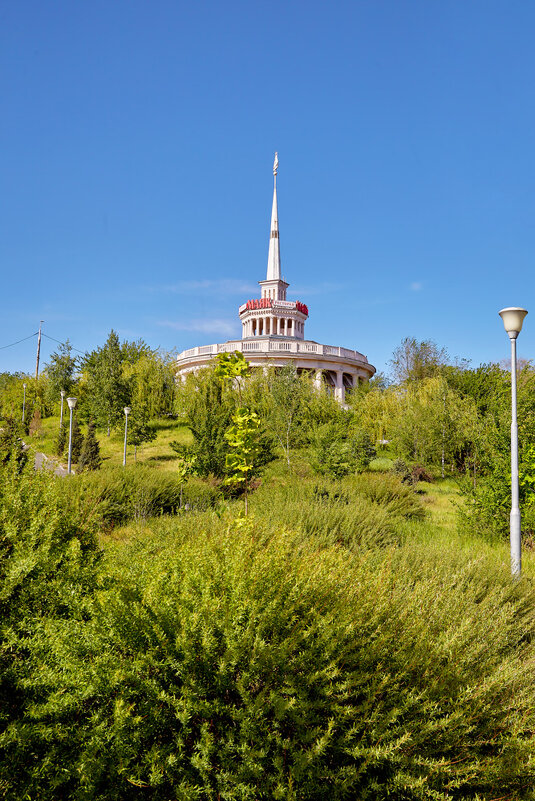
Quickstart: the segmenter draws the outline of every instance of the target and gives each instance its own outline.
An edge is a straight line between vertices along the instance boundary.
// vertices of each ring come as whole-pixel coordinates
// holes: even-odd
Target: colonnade
[[[359,378],[359,374],[350,373],[345,370],[323,370],[315,368],[302,367],[297,370],[304,370],[313,376],[313,383],[316,389],[320,390],[325,382],[330,387],[334,397],[339,403],[344,404],[345,402],[346,389],[358,387],[359,382],[364,379]],[[177,376],[177,380],[182,382],[186,380],[187,373],[191,372],[195,373],[202,368],[198,365],[182,371]],[[266,375],[268,370],[268,365],[258,365],[253,362],[252,367],[258,369],[262,369]],[[352,386],[348,383],[347,388],[344,382],[344,375],[349,376],[352,382]]]
[[[302,321],[296,320],[289,317],[279,317],[272,315],[250,317],[243,325],[243,337],[263,336],[276,335],[303,338],[304,334],[304,325]]]

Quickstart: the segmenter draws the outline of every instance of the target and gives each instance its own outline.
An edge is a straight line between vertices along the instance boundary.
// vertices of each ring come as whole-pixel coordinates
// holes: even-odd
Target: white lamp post
[[[123,463],[123,467],[126,466],[126,459],[127,439],[128,419],[128,415],[132,409],[129,407],[124,407],[125,419],[125,427],[124,446]]]
[[[67,402],[70,412],[69,436],[68,457],[68,474],[71,474],[72,444],[72,431],[73,411],[76,405],[77,400],[76,396],[67,398]]]
[[[499,312],[511,342],[511,391],[512,405],[511,428],[511,501],[510,524],[511,569],[513,577],[520,577],[521,571],[521,519],[519,505],[519,482],[517,404],[517,379],[516,375],[517,367],[516,340],[522,328],[523,321],[528,312],[524,308],[508,307]]]
[[[61,397],[61,401],[60,422],[60,429],[61,429],[63,421],[64,400],[66,394],[65,390],[61,390],[60,393]]]
[[[25,417],[25,407],[26,387],[26,383],[23,383],[23,399],[22,418],[22,423],[24,423]]]

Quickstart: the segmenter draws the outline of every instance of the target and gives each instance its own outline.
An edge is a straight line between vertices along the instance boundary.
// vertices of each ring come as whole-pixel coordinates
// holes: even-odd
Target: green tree
[[[13,417],[6,417],[4,420],[0,429],[0,464],[5,465],[9,462],[14,462],[20,470],[26,462],[27,458],[26,454],[23,448],[21,436],[21,425]]]
[[[267,377],[267,386],[268,390],[265,394],[262,406],[262,417],[267,431],[271,433],[282,449],[289,468],[291,448],[306,440],[306,432],[302,424],[306,417],[306,405],[312,391],[308,377],[299,375],[294,364],[289,364],[279,368],[270,368]]]
[[[77,463],[79,460],[84,440],[84,436],[81,430],[77,415],[73,415],[72,428],[71,451],[71,459],[73,463]]]
[[[404,393],[399,387],[393,386],[383,388],[374,386],[368,392],[356,393],[351,396],[350,402],[356,424],[368,433],[373,443],[382,448],[392,439],[393,431],[403,403]]]
[[[67,446],[68,440],[68,431],[66,425],[62,424],[59,429],[55,445],[55,452],[57,456],[61,457],[64,453]]]
[[[140,412],[133,407],[128,419],[127,442],[134,446],[134,460],[137,460],[137,448],[145,443],[153,441],[157,435],[156,429],[149,421],[143,412]]]
[[[133,363],[127,362],[124,367],[124,375],[129,387],[130,402],[132,407],[142,413],[144,418],[149,420],[172,414],[174,410],[175,390],[175,373],[171,359],[154,352],[142,352],[138,359]]]
[[[348,429],[338,423],[328,423],[318,428],[313,436],[310,450],[311,464],[315,472],[330,475],[335,478],[340,478],[351,473],[360,472],[365,469],[377,453],[367,432],[357,429]]]
[[[189,427],[194,441],[189,447],[175,441],[170,446],[182,457],[186,457],[194,462],[196,472],[201,476],[213,475],[220,478],[226,475],[226,455],[228,451],[228,444],[224,434],[232,422],[232,416],[236,406],[236,400],[232,391],[215,373],[214,368],[207,368],[194,375],[189,375],[184,383],[183,381],[177,391],[178,404],[185,422]]]
[[[92,418],[88,424],[87,432],[82,445],[78,462],[78,467],[80,471],[89,471],[99,469],[102,463],[99,444],[96,435],[96,427]]]
[[[107,435],[110,435],[111,429],[122,423],[124,416],[124,407],[130,404],[130,396],[128,384],[123,373],[124,353],[116,333],[112,329],[104,346],[87,355],[84,360],[83,368],[86,378],[86,389],[85,396],[86,414],[93,417],[97,425],[107,428]]]
[[[245,516],[248,512],[248,494],[252,481],[257,475],[263,460],[262,448],[261,425],[260,419],[257,414],[244,407],[239,407],[232,417],[232,423],[225,433],[225,437],[229,445],[230,451],[226,456],[226,470],[228,475],[224,483],[230,486],[237,487],[244,493],[245,507]]]
[[[67,396],[73,395],[75,391],[76,381],[76,373],[78,369],[79,361],[78,357],[72,355],[72,347],[68,339],[65,342],[60,344],[58,350],[51,355],[50,360],[45,366],[45,373],[48,380],[46,391],[46,398],[49,405],[57,405],[60,401],[60,395],[61,389],[65,391]]]
[[[437,344],[430,340],[418,341],[413,337],[405,337],[396,349],[390,362],[390,366],[395,379],[400,383],[420,381],[433,376],[448,364],[449,358],[446,350],[437,346]]]
[[[473,457],[478,431],[478,419],[476,407],[471,398],[463,398],[449,387],[444,377],[439,375],[411,384],[402,395],[398,415],[392,426],[392,439],[396,452],[402,457],[430,466],[440,467],[444,476],[446,464],[452,469],[467,469],[468,464]]]

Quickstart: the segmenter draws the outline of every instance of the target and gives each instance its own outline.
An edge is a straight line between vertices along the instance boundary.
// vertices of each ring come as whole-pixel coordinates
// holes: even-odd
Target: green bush
[[[389,514],[403,517],[407,519],[423,519],[425,515],[425,510],[418,496],[412,486],[406,484],[397,475],[367,473],[346,480],[346,484],[352,487],[353,491],[388,510]]]
[[[32,688],[32,674],[28,659],[27,642],[48,616],[65,619],[84,614],[86,601],[95,588],[97,579],[96,566],[100,558],[95,535],[96,525],[90,509],[81,507],[75,503],[65,503],[58,480],[47,471],[36,472],[31,464],[20,473],[16,462],[12,462],[0,471],[0,725],[18,717],[25,702],[35,697]]]
[[[490,559],[469,562],[453,550],[406,547],[355,559],[342,549],[297,548],[286,534],[252,538],[244,532],[217,532],[182,537],[162,550],[159,538],[127,548],[116,568],[116,585],[97,593],[89,620],[52,620],[29,645],[35,665],[33,683],[37,698],[22,720],[1,734],[3,791],[6,798],[73,799],[120,801],[149,797],[152,801],[207,799],[233,801],[272,799],[358,799],[362,801],[445,799],[533,798],[532,735],[535,723],[532,683],[533,647],[526,636],[534,627],[534,594],[528,585],[516,582]]]
[[[294,481],[279,485],[262,485],[251,498],[251,507],[254,514],[275,530],[283,525],[309,536],[314,536],[317,542],[329,545],[337,543],[352,548],[364,548],[380,546],[399,540],[398,523],[403,519],[422,519],[425,515],[424,507],[412,487],[406,486],[397,478],[389,475],[368,473],[355,476],[349,476],[338,481],[331,481],[327,479],[298,483]]]
[[[158,471],[146,466],[136,466],[101,469],[100,471],[79,475],[66,485],[66,492],[85,499],[97,505],[99,517],[104,525],[111,525],[124,522],[131,519],[143,519],[160,514],[170,514],[179,511],[181,494],[179,477],[170,472]],[[190,479],[183,488],[182,505],[188,504],[191,509],[203,510],[213,507],[221,495],[218,489],[203,482]]]
[[[396,519],[385,506],[381,506],[353,489],[348,480],[336,482],[325,479],[314,483],[294,484],[278,487],[261,487],[251,498],[251,508],[256,517],[262,519],[267,527],[277,531],[283,525],[308,537],[314,537],[316,544],[327,545],[342,544],[350,548],[363,548],[381,546],[396,540]]]
[[[28,458],[23,450],[21,436],[21,425],[17,423],[13,417],[6,417],[3,422],[0,428],[0,465],[6,465],[11,461],[15,461],[21,470]]]
[[[338,478],[364,470],[375,456],[376,451],[368,434],[364,431],[357,429],[347,429],[343,422],[335,421],[323,425],[317,428],[311,440],[310,455],[310,462],[314,472]]]

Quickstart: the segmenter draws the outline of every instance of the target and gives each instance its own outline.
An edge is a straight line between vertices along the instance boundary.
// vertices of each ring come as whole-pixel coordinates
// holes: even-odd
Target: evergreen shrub
[[[452,549],[399,548],[355,557],[338,548],[299,547],[284,533],[255,538],[237,530],[227,533],[201,532],[162,550],[158,538],[126,548],[115,569],[115,584],[99,591],[88,619],[54,620],[28,646],[35,663],[33,685],[36,698],[22,721],[13,723],[0,738],[12,761],[2,763],[5,797],[126,801],[143,797],[156,801],[204,799],[234,801],[275,799],[387,801],[533,798],[533,647],[525,633],[533,631],[535,603],[531,586],[511,579],[490,557],[470,561]]]
[[[99,469],[102,463],[102,459],[100,455],[100,447],[96,435],[96,427],[93,419],[91,418],[88,424],[87,433],[82,445],[78,462],[78,467],[80,471],[86,470],[90,471]]]

